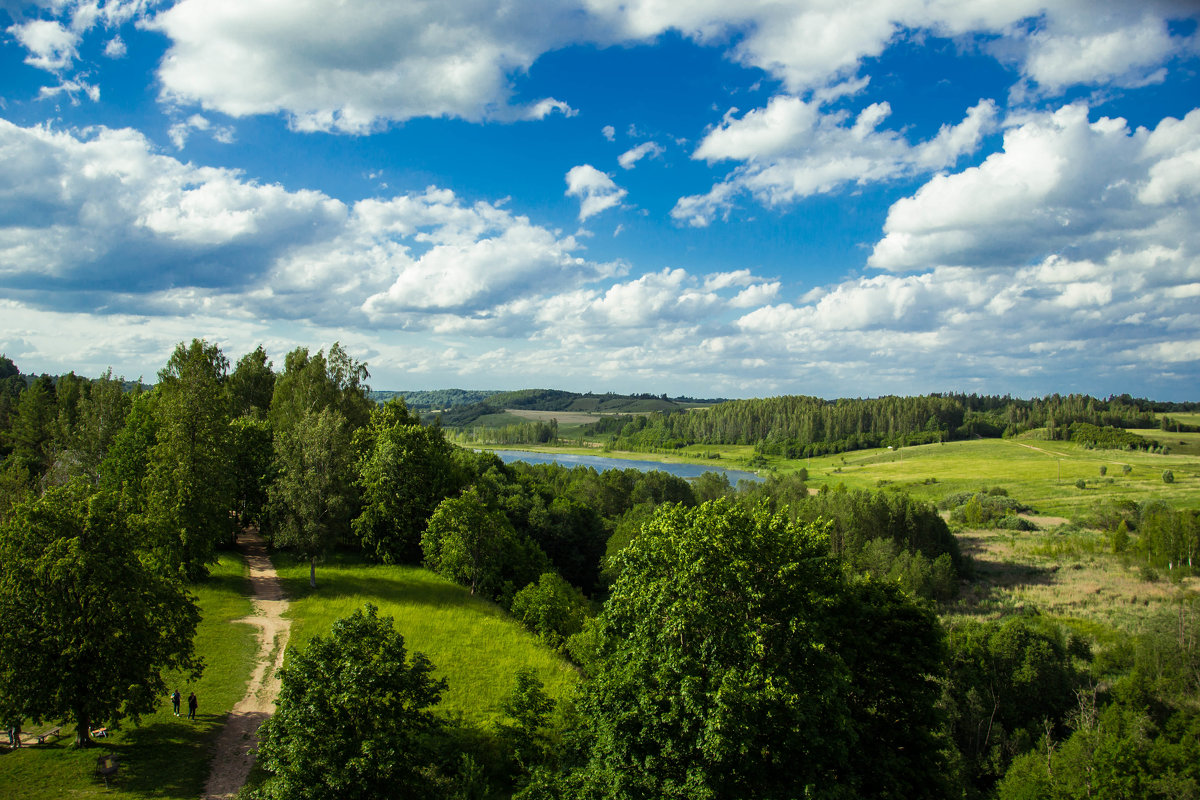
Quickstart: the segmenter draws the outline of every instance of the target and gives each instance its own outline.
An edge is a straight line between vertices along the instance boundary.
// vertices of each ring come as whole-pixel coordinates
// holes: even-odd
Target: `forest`
[[[88,747],[96,725],[139,721],[167,692],[165,670],[197,674],[205,667],[192,641],[200,619],[194,593],[243,530],[257,529],[276,553],[305,563],[311,589],[320,592],[322,565],[346,554],[368,565],[420,565],[492,604],[572,665],[579,685],[569,697],[551,697],[533,673],[518,671],[496,727],[472,730],[438,710],[448,684],[373,605],[362,607],[289,654],[276,712],[260,731],[263,778],[247,792],[262,798],[428,797],[613,798],[1179,798],[1200,796],[1200,601],[1192,594],[1133,633],[1103,633],[1030,608],[989,620],[944,615],[974,575],[950,524],[1019,529],[1021,502],[986,487],[932,504],[901,492],[808,486],[802,469],[735,486],[711,472],[693,483],[659,472],[514,463],[454,445],[436,419],[424,419],[399,397],[372,400],[368,367],[339,346],[289,351],[278,369],[262,346],[232,362],[214,343],[180,342],[150,388],[112,376],[28,375],[0,357],[0,715],[6,722],[71,720],[76,746]],[[736,443],[787,456],[1032,431],[1090,447],[1163,451],[1166,445],[1124,431],[1128,427],[1187,430],[1164,413],[1188,410],[1125,397],[1102,400],[1074,395],[1025,400],[967,395],[828,401],[804,397],[728,401],[708,408],[603,419],[595,430],[621,449],[675,448],[677,443]],[[1112,548],[1190,576],[1200,537],[1198,514],[1158,502],[1097,504],[1092,523],[1111,534]]]

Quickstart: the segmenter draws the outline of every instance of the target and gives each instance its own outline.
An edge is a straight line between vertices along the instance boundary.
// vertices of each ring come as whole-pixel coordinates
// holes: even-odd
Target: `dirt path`
[[[203,796],[205,800],[228,800],[234,797],[247,780],[254,758],[252,753],[257,744],[256,730],[272,712],[280,688],[278,676],[290,630],[290,622],[282,616],[288,605],[263,540],[257,533],[246,532],[240,536],[243,553],[249,568],[253,595],[254,615],[236,621],[252,624],[258,628],[259,649],[254,670],[244,698],[235,705],[216,744],[211,771]]]

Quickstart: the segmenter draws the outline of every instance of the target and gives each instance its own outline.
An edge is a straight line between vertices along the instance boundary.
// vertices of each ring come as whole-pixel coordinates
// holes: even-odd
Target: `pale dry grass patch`
[[[1136,631],[1142,620],[1185,595],[1200,592],[1200,579],[1191,576],[1173,583],[1162,570],[1147,571],[1140,563],[1124,560],[1108,551],[1107,537],[1093,530],[1069,534],[1049,532],[1025,533],[974,529],[957,535],[963,553],[971,558],[975,574],[973,583],[964,587],[960,599],[943,610],[948,617],[994,618],[1033,608],[1047,615],[1086,619],[1114,629]]]

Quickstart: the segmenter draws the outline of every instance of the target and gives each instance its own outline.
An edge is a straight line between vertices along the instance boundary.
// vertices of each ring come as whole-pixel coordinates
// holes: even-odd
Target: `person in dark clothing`
[[[198,705],[198,701],[194,692],[189,694],[188,701],[188,719],[195,719],[195,716]]]
[[[177,689],[172,693],[171,698],[174,715],[178,717],[180,713],[181,696]]]

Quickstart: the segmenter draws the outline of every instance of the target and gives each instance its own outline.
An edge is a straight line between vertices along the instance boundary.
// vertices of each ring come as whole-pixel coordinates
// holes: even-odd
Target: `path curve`
[[[250,574],[254,615],[234,621],[257,626],[259,649],[245,697],[234,706],[215,746],[211,770],[203,796],[204,800],[231,800],[245,784],[254,760],[258,728],[273,711],[280,687],[279,674],[290,631],[290,621],[282,616],[289,606],[262,538],[255,530],[240,534],[240,543]]]

